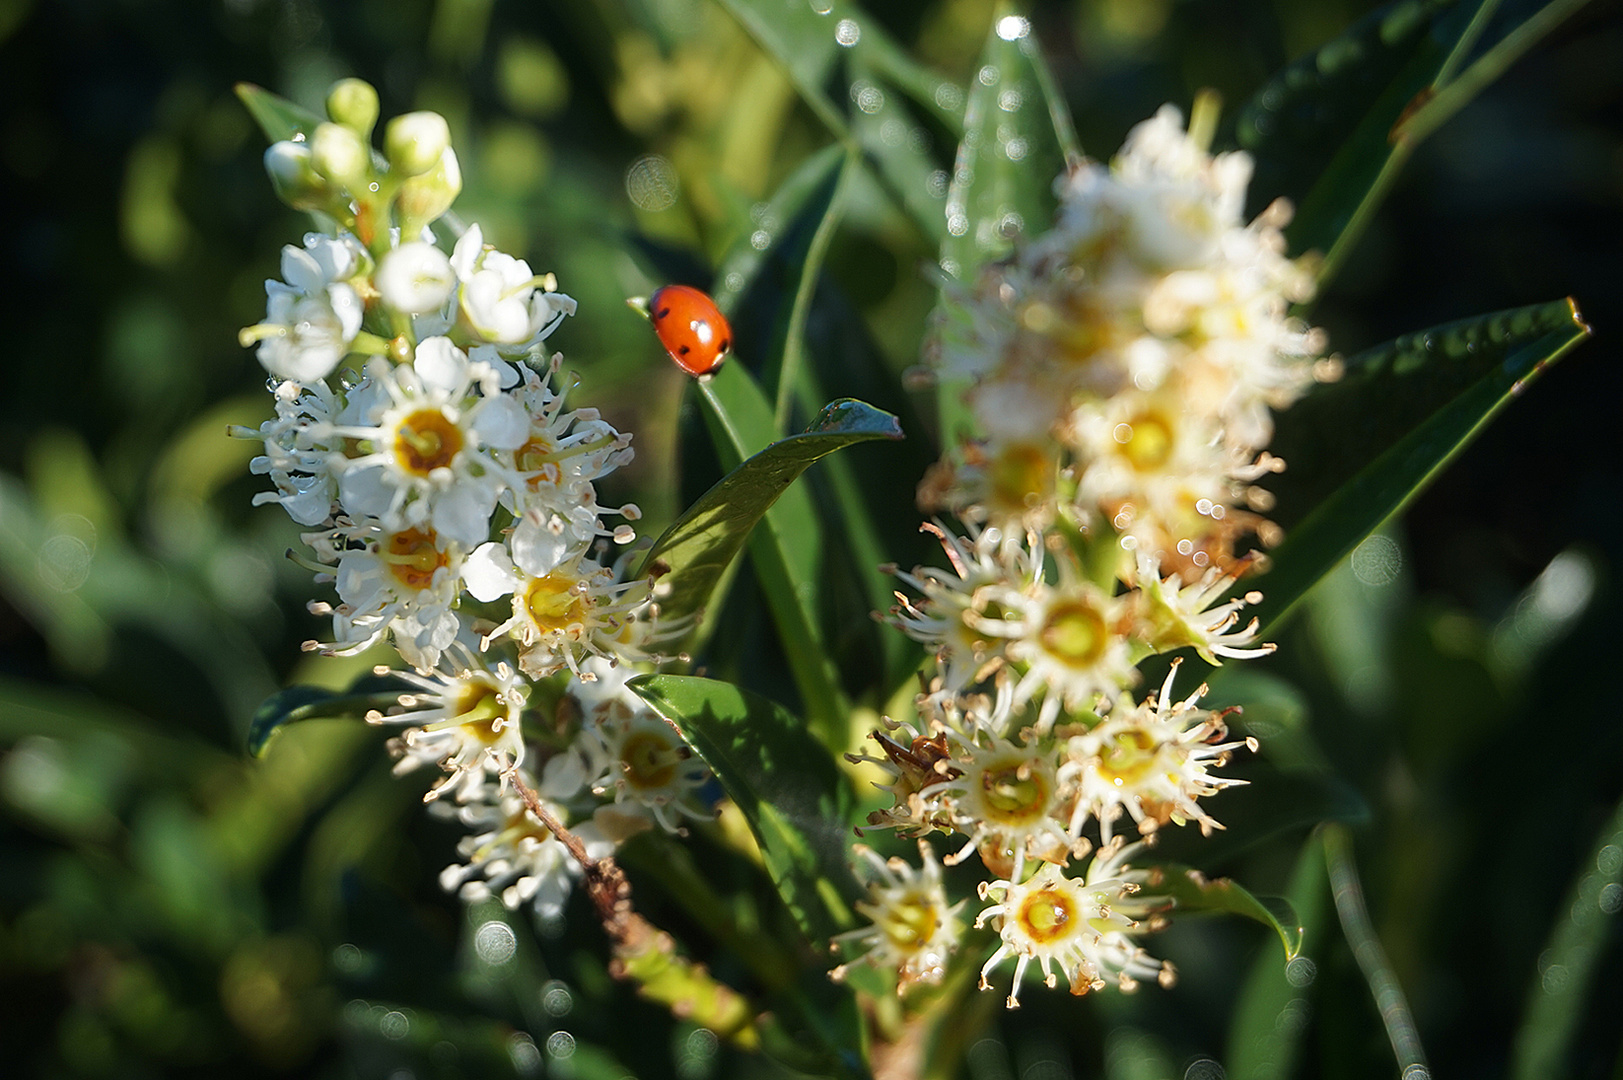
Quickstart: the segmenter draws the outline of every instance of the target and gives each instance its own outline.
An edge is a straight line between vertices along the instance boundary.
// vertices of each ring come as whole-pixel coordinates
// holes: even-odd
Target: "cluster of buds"
[[[948,864],[978,856],[987,873],[977,925],[993,925],[1001,937],[980,978],[1011,956],[1016,962],[1010,1008],[1032,960],[1051,986],[1062,973],[1073,993],[1173,980],[1172,966],[1147,954],[1137,937],[1163,925],[1170,900],[1155,894],[1159,871],[1131,866],[1164,827],[1195,823],[1205,835],[1220,827],[1204,800],[1240,780],[1217,773],[1249,740],[1230,739],[1223,712],[1199,707],[1205,686],[1180,700],[1173,693],[1179,659],[1156,694],[1135,698],[1142,660],[1188,648],[1210,664],[1272,652],[1240,613],[1257,593],[1227,599],[1260,556],[1237,551],[1246,539],[1272,540],[1265,493],[1252,482],[1283,464],[1265,452],[1273,417],[1328,371],[1322,334],[1289,317],[1288,305],[1311,295],[1311,268],[1283,255],[1288,206],[1277,202],[1249,225],[1240,219],[1252,165],[1244,153],[1209,154],[1214,105],[1200,104],[1189,132],[1171,105],[1135,129],[1109,167],[1084,160],[1056,182],[1061,207],[1054,228],[982,271],[972,287],[950,285],[931,348],[939,378],[969,384],[963,398],[977,431],[930,471],[919,491],[923,509],[957,519],[954,529],[932,523],[950,566],[893,572],[906,589],[888,620],[934,653],[913,717],[873,734],[883,753],[858,758],[886,769],[895,803],[869,820],[921,837],[939,831],[959,838]],[[911,959],[891,935],[863,959],[899,970],[901,986],[939,976],[952,922],[944,895],[931,896],[937,930],[913,935],[930,959]],[[900,912],[872,915],[876,928],[906,923]],[[884,882],[875,880],[875,907],[883,908]]]
[[[535,791],[596,855],[655,823],[676,831],[682,816],[701,816],[706,772],[673,730],[652,716],[624,683],[638,669],[663,660],[658,648],[686,628],[660,621],[651,581],[627,576],[638,507],[603,508],[595,482],[632,459],[631,440],[590,408],[567,409],[559,354],[547,355],[543,344],[577,305],[547,276],[486,244],[477,224],[460,231],[447,255],[436,232],[461,186],[446,120],[426,111],[397,117],[386,126],[381,155],[370,144],[379,104],[373,87],[352,78],[335,85],[326,103],[331,120],[269,149],[265,162],[280,197],[325,225],[282,253],[282,280],[267,281],[267,317],[241,334],[269,374],[275,418],[233,434],[264,443],[251,468],[273,484],[255,503],[277,502],[303,527],[308,553],[295,557],[337,596],[309,607],[332,620],[332,641],[306,643],[309,650],[350,656],[388,640],[407,666],[392,674],[411,687],[394,708],[370,719],[407,728],[393,743],[402,772],[426,764],[444,773],[426,798],[471,829],[443,883],[472,901],[496,891],[512,906],[531,901],[544,916],[557,915],[575,869],[559,841],[521,801],[512,780]],[[547,680],[548,722],[525,724],[541,680]]]

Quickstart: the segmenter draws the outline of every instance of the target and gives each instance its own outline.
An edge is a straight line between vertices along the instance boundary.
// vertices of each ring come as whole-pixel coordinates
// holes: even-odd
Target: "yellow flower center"
[[[1050,791],[1046,776],[1023,761],[986,769],[980,776],[981,795],[990,817],[996,818],[1000,823],[1016,824],[1042,817],[1046,813],[1050,799]]]
[[[1164,467],[1170,459],[1174,446],[1173,426],[1164,418],[1154,413],[1143,413],[1126,423],[1118,424],[1112,435],[1121,446],[1121,452],[1133,468],[1141,472],[1155,471]]]
[[[507,709],[500,699],[498,688],[478,679],[464,683],[458,693],[453,714],[454,720],[465,734],[486,746],[494,745],[505,730],[505,722],[498,731],[497,721],[505,721]]]
[[[1116,734],[1105,746],[1100,756],[1099,773],[1117,788],[1134,786],[1142,782],[1153,770],[1156,764],[1159,743],[1148,733],[1138,728]]]
[[[407,588],[419,591],[430,587],[437,569],[448,565],[449,555],[438,550],[434,531],[426,529],[411,528],[401,532],[391,534],[383,545],[380,556],[398,582]]]
[[[544,483],[557,483],[561,476],[561,471],[554,457],[556,448],[546,437],[532,437],[516,452],[515,459],[518,470],[529,475],[526,482],[532,490],[537,490]]]
[[[914,894],[887,906],[879,923],[879,927],[891,945],[899,951],[906,952],[917,949],[933,936],[940,922],[935,906],[926,895]]]
[[[399,423],[395,432],[394,451],[397,462],[404,471],[425,478],[436,469],[448,467],[465,444],[465,436],[459,427],[448,419],[440,409],[423,409],[410,414]]]
[[[626,741],[621,752],[621,767],[626,780],[631,786],[641,790],[655,790],[666,787],[674,780],[677,768],[683,757],[680,750],[658,732],[645,731],[632,734]]]
[[[988,475],[992,498],[1000,508],[1017,512],[1025,510],[1031,496],[1045,496],[1052,488],[1055,465],[1052,455],[1035,446],[1023,444],[1014,444],[1002,450],[992,462]]]
[[[1081,669],[1091,667],[1102,658],[1110,638],[1104,612],[1083,598],[1059,602],[1050,611],[1039,633],[1040,646],[1051,656],[1070,667]]]
[[[1026,935],[1039,945],[1045,945],[1065,937],[1070,931],[1077,914],[1073,909],[1073,898],[1063,891],[1051,886],[1032,891],[1022,900],[1016,919]]]
[[[554,571],[546,575],[532,580],[526,587],[517,601],[530,621],[542,632],[566,630],[571,625],[584,623],[588,604],[576,591],[577,579],[563,571]]]

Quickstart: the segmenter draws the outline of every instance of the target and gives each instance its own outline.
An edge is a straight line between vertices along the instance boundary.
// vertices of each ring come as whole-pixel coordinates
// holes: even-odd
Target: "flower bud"
[[[385,136],[385,153],[392,169],[404,176],[414,177],[434,169],[450,146],[450,135],[447,122],[441,115],[427,110],[399,115],[387,124]]]
[[[456,276],[449,260],[441,251],[426,242],[412,241],[390,250],[383,256],[374,279],[374,283],[384,303],[394,309],[411,314],[421,314],[438,310],[444,305],[456,284]]]
[[[313,165],[315,170],[336,184],[353,191],[363,188],[368,178],[369,164],[369,150],[358,134],[349,127],[334,123],[322,123],[316,129],[310,144]]]
[[[279,198],[294,209],[304,210],[320,209],[330,200],[332,193],[330,186],[315,168],[311,148],[306,144],[284,140],[273,143],[264,154],[264,165]]]
[[[460,170],[454,150],[446,145],[439,161],[430,171],[413,176],[402,184],[396,202],[397,223],[403,236],[416,236],[424,226],[429,224],[450,208],[461,189]]]
[[[327,112],[333,121],[343,125],[356,133],[364,140],[369,139],[379,113],[379,102],[377,92],[372,85],[358,78],[347,78],[335,83],[329,91],[326,101]]]

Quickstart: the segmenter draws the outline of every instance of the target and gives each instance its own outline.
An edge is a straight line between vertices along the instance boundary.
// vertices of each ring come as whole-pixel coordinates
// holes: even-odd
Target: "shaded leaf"
[[[1291,1021],[1305,1012],[1311,978],[1291,978],[1296,972],[1283,970],[1271,952],[1257,956],[1238,998],[1230,1028],[1226,1058],[1228,1075],[1236,1080],[1260,1080],[1293,1075],[1292,1065],[1307,1024]],[[1288,897],[1304,928],[1299,960],[1307,961],[1323,947],[1328,895],[1324,851],[1318,836],[1311,836],[1303,846],[1291,876]]]
[[[1289,507],[1314,506],[1272,554],[1272,568],[1261,580],[1265,597],[1255,610],[1267,627],[1276,623],[1313,585],[1376,528],[1414,499],[1502,408],[1546,368],[1590,334],[1570,300],[1451,324],[1404,338],[1353,359],[1344,385],[1325,387],[1302,402],[1303,414],[1285,413],[1277,445],[1288,455],[1294,442],[1301,451],[1304,496],[1289,495]],[[1349,414],[1360,394],[1374,394],[1381,406]],[[1402,401],[1412,380],[1416,402]],[[1339,443],[1343,435],[1354,448],[1344,454]],[[1333,492],[1315,502],[1310,496],[1320,490]],[[1393,421],[1369,414],[1391,411]],[[1289,522],[1292,516],[1284,505],[1279,516]],[[1389,446],[1382,441],[1404,431]],[[1292,472],[1298,460],[1287,456]],[[1362,460],[1369,463],[1348,475]]]
[[[1301,923],[1290,901],[1280,897],[1257,897],[1229,879],[1208,879],[1194,870],[1174,865],[1164,865],[1159,868],[1163,875],[1163,881],[1146,887],[1154,894],[1171,897],[1176,913],[1215,913],[1241,915],[1269,927],[1279,936],[1287,961],[1294,959],[1300,950],[1303,932]]]
[[[1268,763],[1248,764],[1241,769],[1238,762],[1232,771],[1247,778],[1248,784],[1227,789],[1209,801],[1207,810],[1226,827],[1208,837],[1195,828],[1163,828],[1158,832],[1157,855],[1172,860],[1198,860],[1205,865],[1213,865],[1259,847],[1282,835],[1303,833],[1324,821],[1367,822],[1370,808],[1355,787],[1332,775],[1315,772],[1285,772]],[[1214,699],[1221,700],[1221,692],[1214,686]]]
[[[368,711],[379,710],[398,703],[399,696],[409,688],[393,677],[366,674],[341,693],[311,686],[291,686],[274,693],[257,709],[251,720],[247,737],[247,751],[255,757],[262,756],[272,737],[289,724],[312,719],[351,718],[364,716]]]
[[[235,85],[236,93],[269,141],[273,142],[311,137],[316,127],[326,119],[253,83],[242,82]]]
[[[852,903],[863,894],[849,867],[847,851],[855,800],[832,755],[807,733],[805,725],[775,703],[727,683],[697,677],[650,675],[633,679],[629,685],[655,711],[677,727],[708,765],[749,822],[761,849],[766,867],[790,911],[810,940],[821,946],[853,923]]]
[[[1322,275],[1328,277],[1408,156],[1412,143],[1390,139],[1393,127],[1418,100],[1422,100],[1462,42],[1476,4],[1447,0],[1400,0],[1367,16],[1312,54],[1295,61],[1265,85],[1239,115],[1236,135],[1241,146],[1254,154],[1258,170],[1252,190],[1266,200],[1282,195],[1297,201],[1298,211],[1287,233],[1293,251],[1326,251]]]
[[[780,440],[742,463],[706,493],[660,536],[639,567],[637,577],[663,567],[661,608],[665,617],[679,619],[703,610],[724,570],[738,554],[754,527],[795,480],[814,462],[839,449],[861,441],[903,438],[895,416],[850,399],[831,403],[804,433]]]
[[[1623,801],[1603,828],[1570,887],[1543,953],[1513,1045],[1512,1080],[1533,1080],[1570,1074],[1569,1049],[1588,1010],[1586,1004],[1599,965],[1616,930],[1615,923],[1623,894]]]

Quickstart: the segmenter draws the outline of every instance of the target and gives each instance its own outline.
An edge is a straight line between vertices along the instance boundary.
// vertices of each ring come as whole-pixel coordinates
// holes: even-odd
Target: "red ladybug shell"
[[[698,289],[682,285],[669,285],[656,290],[649,299],[648,313],[660,341],[676,364],[693,376],[705,376],[717,370],[732,346],[731,331],[725,318],[708,295]]]

